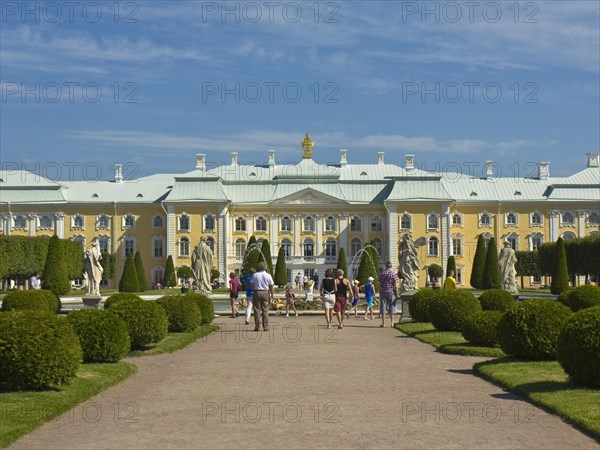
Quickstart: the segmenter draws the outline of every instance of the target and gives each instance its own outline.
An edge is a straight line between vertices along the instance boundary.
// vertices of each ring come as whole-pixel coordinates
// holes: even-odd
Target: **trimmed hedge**
[[[409,312],[414,321],[419,322],[430,322],[429,313],[430,303],[433,298],[438,296],[443,295],[444,291],[438,290],[421,289],[414,294],[409,301]]]
[[[104,309],[110,309],[115,306],[115,305],[124,301],[143,301],[142,298],[137,295],[132,293],[123,292],[121,293],[113,294],[107,298],[104,304]]]
[[[33,290],[31,291],[13,291],[7,294],[2,303],[2,311],[21,310],[32,310],[58,312],[60,311],[60,302],[56,296],[51,292],[46,290]]]
[[[8,388],[25,389],[40,389],[47,388],[53,385],[67,384],[75,375],[82,359],[82,351],[78,337],[69,322],[47,311],[13,311],[0,314],[0,383]]]
[[[46,260],[42,277],[42,286],[51,291],[58,296],[68,294],[70,290],[70,283],[66,260],[63,242],[55,235],[50,238]],[[83,260],[83,255],[81,252],[81,260]]]
[[[190,298],[195,302],[199,309],[201,314],[201,321],[202,325],[207,325],[211,324],[215,317],[215,311],[213,302],[209,298],[204,295],[195,293],[190,293],[185,296]]]
[[[78,334],[83,352],[83,356],[84,362],[116,362],[129,353],[130,347],[130,337],[126,323],[112,312],[93,309],[87,309],[71,312],[67,315],[67,319]]]
[[[573,311],[576,312],[580,310],[600,305],[600,286],[585,285],[566,290],[566,298],[564,298],[563,303]]]
[[[600,306],[580,310],[570,318],[563,328],[558,341],[558,360],[565,371],[575,383],[596,388],[600,387]]]
[[[442,294],[434,296],[429,302],[429,318],[431,322],[438,330],[447,331],[461,331],[468,317],[482,310],[478,300],[472,294],[462,291],[443,291]]]
[[[123,320],[127,324],[131,342],[131,348],[141,348],[160,341],[168,334],[168,318],[163,308],[155,302],[151,301],[123,301],[112,306],[110,310]]]
[[[118,288],[119,292],[139,292],[140,290],[138,275],[134,259],[132,255],[128,253],[123,269],[122,275],[119,284]]]
[[[486,346],[493,347],[498,344],[498,340],[497,329],[504,312],[492,310],[484,310],[469,317],[465,323],[462,330],[462,334],[465,339],[470,342]]]
[[[559,336],[562,328],[572,315],[571,309],[551,299],[536,298],[526,300],[516,305],[505,313],[498,326],[498,337],[502,350],[508,354],[527,359],[539,360],[550,359],[556,359],[556,354]]]
[[[558,295],[557,300],[560,303],[566,306],[570,306],[568,305],[568,301],[567,299],[569,294],[572,289],[573,288],[569,288],[565,290]]]
[[[187,332],[196,329],[201,323],[201,313],[195,301],[186,296],[165,296],[160,298],[156,301],[164,310],[168,319],[168,332]]]
[[[479,301],[484,311],[498,311],[505,312],[516,304],[512,294],[507,291],[500,289],[490,289],[483,292],[479,297]]]

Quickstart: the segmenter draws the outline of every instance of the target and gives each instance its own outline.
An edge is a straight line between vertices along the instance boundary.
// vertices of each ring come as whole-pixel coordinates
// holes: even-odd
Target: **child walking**
[[[348,318],[350,313],[351,314],[354,310],[354,317],[357,318],[358,316],[358,309],[359,293],[360,287],[359,289],[360,281],[358,280],[354,280],[354,282],[352,286],[352,295],[353,301],[352,299],[351,309],[346,312],[346,317]]]
[[[368,280],[364,287],[365,297],[367,303],[364,316],[364,320],[367,320],[367,316],[370,312],[370,320],[373,320],[373,314],[372,307],[374,298],[376,293],[375,288],[373,283],[374,279],[373,277],[368,277]]]
[[[289,316],[289,309],[290,305],[293,310],[294,310],[296,318],[299,315],[295,306],[295,295],[289,285],[287,285],[285,289],[286,301],[286,316],[284,317],[288,318]]]

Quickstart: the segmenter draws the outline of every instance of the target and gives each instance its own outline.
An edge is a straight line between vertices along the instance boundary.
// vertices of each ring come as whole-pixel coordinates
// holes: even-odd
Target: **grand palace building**
[[[600,153],[587,153],[587,162],[582,158],[582,170],[568,177],[550,177],[548,162],[538,162],[529,177],[495,177],[493,162],[487,161],[482,175],[427,171],[419,169],[412,155],[406,155],[404,166],[386,163],[382,152],[374,155],[372,164],[350,164],[346,150],[340,150],[340,161],[334,164],[322,164],[313,159],[313,143],[308,136],[302,143],[302,158],[297,164],[277,164],[275,150],[269,151],[265,164],[242,164],[232,152],[230,164],[209,168],[203,154],[196,155],[195,169],[185,174],[158,174],[131,180],[123,179],[122,166],[116,164],[113,181],[52,181],[30,171],[0,171],[0,228],[5,235],[38,236],[55,234],[62,238],[78,240],[87,248],[96,236],[103,251],[117,253],[117,282],[127,253],[140,250],[151,283],[162,280],[167,255],[172,255],[176,267],[191,264],[190,254],[203,236],[214,251],[214,264],[224,282],[227,272],[239,270],[249,237],[269,240],[274,264],[280,246],[285,250],[289,279],[300,271],[310,276],[316,269],[322,275],[326,268],[335,266],[339,250],[344,247],[349,268],[360,261],[354,257],[367,242],[375,246],[383,262],[389,260],[398,267],[398,244],[403,234],[410,233],[419,242],[420,286],[425,285],[427,267],[434,263],[445,266],[450,255],[456,258],[458,283],[468,288],[472,262],[478,236],[493,237],[500,243],[507,241],[517,250],[535,250],[541,243],[600,234]],[[543,279],[526,278],[526,284],[544,283]]]

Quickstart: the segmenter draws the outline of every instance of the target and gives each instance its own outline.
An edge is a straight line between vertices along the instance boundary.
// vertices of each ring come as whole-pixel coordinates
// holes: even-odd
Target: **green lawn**
[[[59,386],[54,389],[42,391],[0,391],[0,447],[4,448],[17,439],[111,386],[120,382],[135,373],[136,369],[134,365],[123,362],[109,364],[84,364],[80,368],[75,379],[67,386]]]
[[[570,383],[567,376],[557,361],[526,361],[508,358],[474,364],[474,371],[490,381],[522,396],[537,404],[542,406],[591,433],[596,437],[600,439],[600,389],[585,388]]]
[[[470,343],[464,339],[460,332],[438,331],[431,323],[427,323],[407,322],[409,323],[396,324],[395,327],[399,330],[423,342],[431,345],[437,348],[439,352],[446,353],[472,356],[501,357],[506,356],[504,352],[498,347],[486,347]]]
[[[131,352],[128,356],[140,356],[153,355],[163,353],[171,353],[185,347],[196,340],[206,336],[220,328],[215,325],[204,325],[206,326],[201,326],[190,332],[174,333],[170,333],[162,340],[158,343],[150,346],[143,350],[136,350]]]

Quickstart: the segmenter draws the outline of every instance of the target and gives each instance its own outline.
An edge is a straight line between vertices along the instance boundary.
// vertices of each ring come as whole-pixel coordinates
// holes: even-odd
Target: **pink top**
[[[229,280],[230,288],[231,288],[231,292],[236,293],[239,291],[239,287],[240,283],[238,279],[236,278],[234,278]]]

